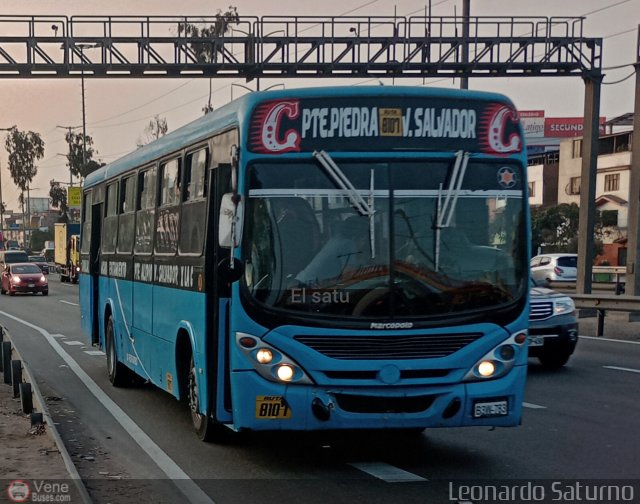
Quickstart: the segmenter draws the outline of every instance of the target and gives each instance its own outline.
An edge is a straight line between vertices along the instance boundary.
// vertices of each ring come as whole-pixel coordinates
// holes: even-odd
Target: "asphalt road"
[[[283,500],[308,503],[397,502],[456,502],[456,487],[467,479],[488,482],[577,479],[636,479],[635,499],[640,500],[640,438],[637,434],[640,415],[640,344],[582,337],[569,364],[561,371],[547,371],[531,359],[523,426],[507,429],[434,429],[417,436],[384,433],[298,434],[285,433],[245,435],[232,445],[202,444],[192,432],[187,410],[165,392],[146,386],[115,390],[107,381],[105,356],[87,344],[80,328],[77,285],[60,284],[52,275],[49,297],[35,296],[1,297],[0,322],[7,328],[40,385],[55,421],[83,478],[96,502],[129,502],[134,498],[157,502],[273,503]]]

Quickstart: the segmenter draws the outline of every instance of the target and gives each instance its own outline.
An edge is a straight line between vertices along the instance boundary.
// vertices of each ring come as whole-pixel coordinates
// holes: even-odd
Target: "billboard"
[[[82,193],[82,189],[79,185],[75,187],[69,187],[67,191],[67,202],[69,208],[80,208],[81,204]]]
[[[545,117],[545,110],[521,110],[519,113],[520,121],[524,131],[526,140],[537,139],[558,139],[550,143],[534,141],[533,144],[558,145],[559,139],[583,136],[583,130],[584,118],[580,117]],[[606,117],[599,117],[599,134],[603,136],[606,132]]]
[[[545,118],[544,137],[551,138],[566,138],[583,136],[583,132],[584,118],[578,117],[572,118]],[[599,119],[599,132],[601,136],[606,132],[605,128],[606,118],[601,116]]]
[[[545,119],[543,110],[539,110],[537,111],[520,111],[519,114],[522,127],[526,138],[543,138],[545,129]]]

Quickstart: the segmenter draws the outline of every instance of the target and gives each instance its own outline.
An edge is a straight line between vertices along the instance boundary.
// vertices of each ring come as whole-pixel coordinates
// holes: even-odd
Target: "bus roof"
[[[401,86],[343,86],[339,87],[322,87],[276,90],[249,93],[203,116],[91,173],[86,177],[84,187],[91,187],[136,167],[143,166],[200,141],[218,132],[236,125],[242,128],[250,117],[250,113],[259,102],[270,100],[300,98],[374,97],[381,96],[437,98],[441,99],[491,101],[514,106],[506,96],[496,93],[440,88]]]

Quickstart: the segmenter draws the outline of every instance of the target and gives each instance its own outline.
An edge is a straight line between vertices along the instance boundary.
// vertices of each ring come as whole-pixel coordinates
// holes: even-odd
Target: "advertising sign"
[[[67,191],[67,203],[69,208],[80,208],[81,206],[82,192],[82,188],[78,186],[74,187],[69,187]]]
[[[524,134],[527,139],[534,138],[543,138],[545,130],[545,119],[543,110],[539,110],[535,111],[520,111],[519,114]]]
[[[584,119],[580,117],[568,118],[550,118],[545,118],[544,136],[549,138],[553,137],[558,138],[565,138],[583,136],[583,127]],[[606,117],[600,117],[599,119],[600,131],[600,135],[605,134],[605,129]]]

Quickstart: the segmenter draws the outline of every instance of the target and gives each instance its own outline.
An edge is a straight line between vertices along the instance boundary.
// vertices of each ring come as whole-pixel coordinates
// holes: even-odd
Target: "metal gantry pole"
[[[463,12],[462,10],[463,24],[462,33],[464,41],[462,45],[462,61],[464,65],[468,64],[469,58],[469,35],[470,31],[469,27],[470,17],[470,0],[463,0]],[[465,76],[460,79],[460,89],[468,89],[468,83],[469,79]]]
[[[627,260],[627,267],[625,293],[629,295],[640,295],[640,269],[637,264],[640,256],[640,244],[639,240],[640,232],[640,119],[640,24],[638,30],[637,50],[635,68],[635,75],[636,81],[633,126],[633,141],[632,145],[629,190]]]
[[[580,187],[579,227],[578,240],[578,260],[576,282],[576,294],[590,294],[592,287],[592,271],[595,219],[595,192],[597,172],[599,133],[599,115],[602,74],[585,77],[585,99],[581,178]]]

